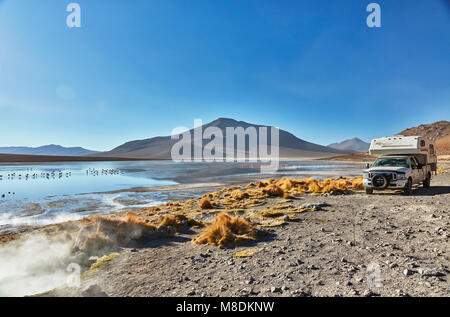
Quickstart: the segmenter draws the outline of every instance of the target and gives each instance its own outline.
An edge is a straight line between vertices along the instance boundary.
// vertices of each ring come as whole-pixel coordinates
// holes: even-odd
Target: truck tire
[[[369,195],[373,194],[373,188],[365,188],[365,192],[368,196]]]
[[[430,186],[431,179],[431,175],[432,174],[428,173],[426,178],[423,182],[423,187],[425,188],[429,188]]]
[[[385,175],[381,174],[377,174],[373,176],[371,182],[372,180],[372,186],[378,189],[385,189],[388,187],[389,183],[389,181]]]
[[[411,178],[409,178],[404,188],[404,193],[407,195],[411,195],[412,193],[412,182]]]

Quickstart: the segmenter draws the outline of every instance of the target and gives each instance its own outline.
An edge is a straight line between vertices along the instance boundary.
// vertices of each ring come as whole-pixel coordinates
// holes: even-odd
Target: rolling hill
[[[85,149],[81,147],[63,147],[59,145],[55,145],[48,145],[32,148],[34,147],[0,147],[0,153],[3,154],[28,155],[58,156],[84,156],[92,154],[99,153],[97,151],[93,151]]]
[[[415,135],[426,136],[436,141],[436,147],[438,155],[450,155],[450,122],[444,120],[429,124],[423,124],[415,127],[409,128],[399,133],[401,135]]]
[[[72,156],[38,155],[33,155],[11,154],[0,154],[0,163],[31,163],[54,162],[89,162],[112,161],[122,161],[135,160],[128,158],[120,158],[116,157],[112,158],[108,157],[82,156]]]
[[[97,156],[122,157],[154,159],[171,159],[171,152],[172,146],[179,140],[172,140],[170,136],[161,136],[142,140],[130,141],[119,146],[110,151],[94,154]],[[279,134],[280,157],[285,158],[310,157],[321,157],[339,154],[346,154],[350,151],[340,150],[316,144],[300,139],[288,132],[280,129]],[[264,126],[245,122],[227,118],[220,118],[202,126],[203,131],[209,127],[216,127],[220,129],[226,139],[225,129],[228,127],[241,127],[245,129],[252,127],[257,129]],[[203,147],[211,140],[203,140]],[[192,136],[194,130],[190,130]],[[269,145],[271,144],[269,139]]]

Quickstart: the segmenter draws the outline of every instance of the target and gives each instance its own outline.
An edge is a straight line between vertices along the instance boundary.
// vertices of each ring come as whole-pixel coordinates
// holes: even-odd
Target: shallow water
[[[178,163],[167,161],[131,161],[127,162],[74,162],[0,165],[0,224],[0,228],[11,227],[22,225],[42,225],[78,219],[90,214],[115,212],[160,204],[174,197],[174,193],[166,192],[110,192],[117,190],[138,187],[150,187],[188,183],[215,181],[228,177],[239,177],[253,175],[257,178],[261,167],[257,164],[227,163],[206,163],[202,162]],[[359,174],[364,165],[360,164],[331,162],[303,161],[281,162],[277,175],[341,175],[354,175]]]

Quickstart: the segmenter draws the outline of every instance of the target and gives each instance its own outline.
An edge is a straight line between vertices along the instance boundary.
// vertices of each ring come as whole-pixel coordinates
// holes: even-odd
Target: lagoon
[[[280,168],[272,174],[260,175],[260,164],[242,163],[223,163],[188,162],[180,163],[169,161],[120,161],[118,162],[84,162],[5,164],[0,165],[0,223],[0,229],[15,227],[25,225],[44,225],[71,220],[77,220],[92,214],[116,212],[157,205],[176,198],[183,199],[197,194],[195,192],[147,191],[120,191],[132,188],[155,188],[160,186],[214,182],[236,182],[267,177],[296,176],[300,178],[312,175],[319,177],[338,175],[359,175],[364,164],[317,161],[288,161],[280,162]]]

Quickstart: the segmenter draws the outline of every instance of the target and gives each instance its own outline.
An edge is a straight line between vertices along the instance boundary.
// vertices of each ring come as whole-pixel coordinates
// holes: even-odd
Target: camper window
[[[413,159],[412,157],[411,162],[412,169],[418,169],[418,165],[414,157]]]
[[[434,153],[434,145],[430,144],[429,147],[429,154],[433,155]]]

